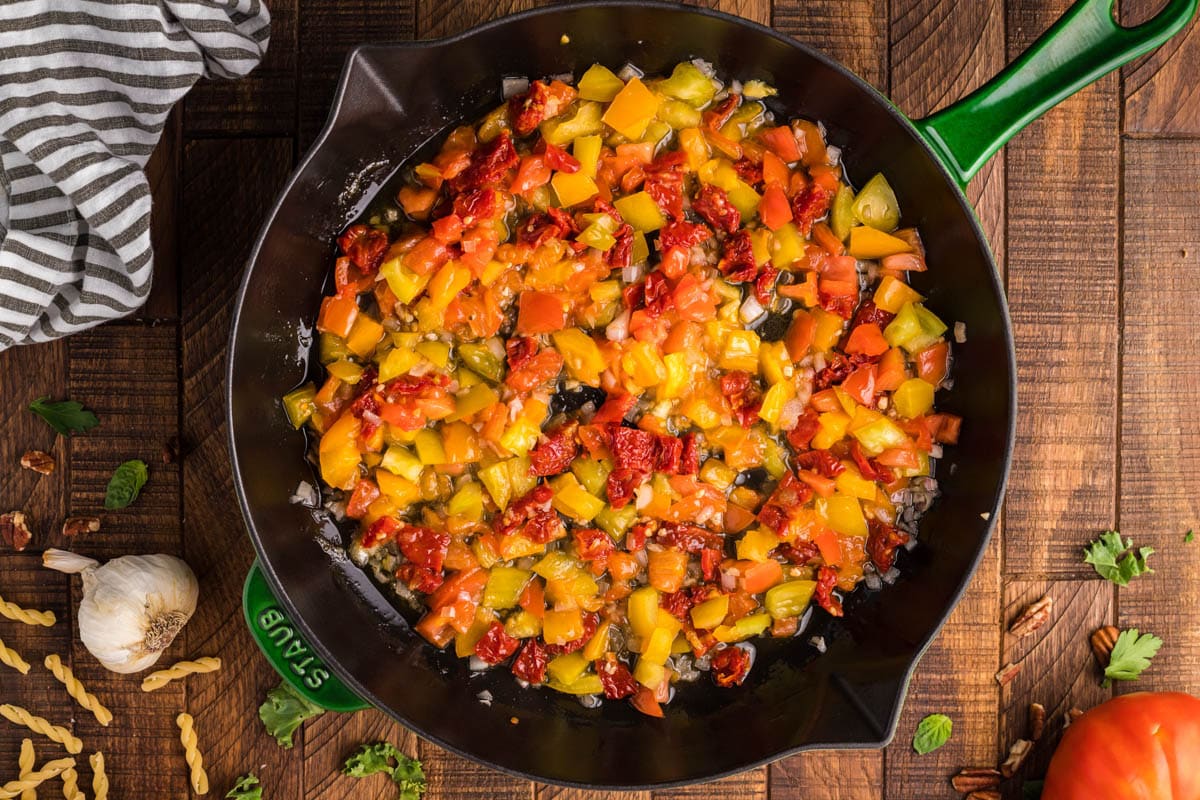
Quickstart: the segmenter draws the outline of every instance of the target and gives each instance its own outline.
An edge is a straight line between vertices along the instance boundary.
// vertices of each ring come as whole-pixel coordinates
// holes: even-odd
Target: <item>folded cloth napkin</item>
[[[131,313],[144,303],[151,286],[150,191],[143,171],[171,108],[201,76],[239,77],[253,69],[266,51],[269,35],[269,12],[261,0],[0,0],[0,351],[15,344],[46,341]]]

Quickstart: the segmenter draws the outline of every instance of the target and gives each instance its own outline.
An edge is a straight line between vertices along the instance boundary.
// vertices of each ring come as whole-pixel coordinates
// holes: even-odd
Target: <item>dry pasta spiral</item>
[[[86,691],[82,684],[74,675],[71,669],[65,665],[57,654],[49,654],[44,661],[45,666],[59,682],[63,684],[67,692],[81,707],[92,712],[101,725],[108,726],[113,718],[111,711],[104,706],[94,695]]]
[[[31,739],[26,738],[22,740],[18,762],[20,779],[26,779],[29,774],[34,771],[36,757]],[[21,800],[36,800],[37,795],[35,788],[30,788],[22,791],[20,796]]]
[[[52,611],[43,611],[23,608],[0,597],[0,615],[15,621],[30,625],[39,625],[49,627],[55,625],[56,617]]]
[[[218,670],[221,666],[220,658],[213,657],[202,657],[195,660],[178,662],[166,669],[156,671],[145,677],[141,687],[144,692],[154,691],[164,686],[172,680],[182,678],[189,674],[206,673]]]
[[[35,770],[16,780],[10,781],[0,787],[0,800],[8,800],[19,797],[24,791],[36,788],[46,781],[56,777],[67,769],[74,767],[75,763],[74,758],[65,758],[48,762],[39,770]]]
[[[78,785],[78,775],[73,766],[65,770],[60,774],[63,782],[63,795],[66,800],[87,800]]]
[[[93,785],[94,800],[108,800],[109,782],[105,770],[105,766],[104,757],[102,752],[96,752],[90,756],[89,760],[93,771]]]
[[[0,662],[16,670],[22,674],[27,674],[30,668],[29,663],[24,660],[17,651],[9,647],[0,639]]]
[[[203,759],[198,747],[197,736],[194,727],[194,719],[190,714],[182,713],[177,716],[176,722],[180,729],[180,739],[185,751],[185,759],[190,769],[190,780],[193,791],[199,795],[207,794],[209,789],[208,779],[203,767]]]
[[[12,722],[26,727],[35,732],[63,745],[69,754],[79,754],[82,750],[82,742],[69,731],[64,728],[52,724],[44,718],[35,715],[23,707],[7,704],[0,704],[0,715]]]

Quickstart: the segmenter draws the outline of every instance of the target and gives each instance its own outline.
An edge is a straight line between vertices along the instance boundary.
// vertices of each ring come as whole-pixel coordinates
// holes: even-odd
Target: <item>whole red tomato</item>
[[[1052,759],[1045,781],[1041,800],[1200,800],[1200,699],[1184,693],[1133,693],[1110,700],[1091,710],[1070,725]]]

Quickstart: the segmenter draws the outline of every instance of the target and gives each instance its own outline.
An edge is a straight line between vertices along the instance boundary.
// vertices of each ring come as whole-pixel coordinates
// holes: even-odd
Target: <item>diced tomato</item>
[[[797,227],[805,236],[811,232],[813,224],[828,213],[832,197],[831,193],[826,189],[814,183],[807,187],[792,198],[792,213]]]
[[[562,330],[567,324],[567,308],[561,295],[555,292],[533,291],[525,291],[520,294],[516,330],[519,335],[532,335]]]
[[[693,210],[714,228],[730,234],[736,233],[741,225],[741,214],[730,202],[727,194],[723,189],[711,184],[703,184],[693,198],[692,206]]]
[[[897,549],[910,541],[908,534],[876,519],[872,518],[869,522],[869,534],[866,546],[866,552],[880,574],[888,572],[894,565]]]
[[[764,191],[758,207],[759,218],[767,227],[773,231],[777,230],[794,218],[787,195],[778,185],[771,184]]]
[[[542,81],[533,81],[530,85],[529,90],[523,94],[514,96],[509,100],[508,110],[513,129],[519,136],[525,136],[533,132],[540,123],[562,113],[577,96],[577,90],[561,81],[556,80],[550,83]]]
[[[654,692],[644,686],[639,685],[631,699],[631,704],[640,712],[648,716],[659,718],[663,718],[664,714],[659,701],[656,697]]]
[[[940,385],[948,375],[950,363],[950,351],[949,344],[943,340],[921,350],[914,354],[918,377],[936,387]]]
[[[958,443],[962,422],[962,418],[956,415],[947,413],[928,414],[927,419],[933,439],[940,443],[953,445]]]
[[[357,268],[367,274],[375,274],[388,248],[389,242],[386,232],[364,225],[354,225],[347,229],[338,239],[339,248]]]
[[[874,406],[876,390],[875,385],[875,366],[871,364],[866,364],[854,370],[841,384],[841,388],[857,402],[862,405],[870,407]]]
[[[758,265],[753,253],[753,247],[749,231],[742,229],[727,237],[723,245],[721,257],[717,267],[731,282],[738,282],[750,280],[757,274]]]
[[[786,163],[793,163],[801,159],[802,154],[795,135],[789,126],[780,126],[772,128],[765,129],[759,133],[759,138],[770,150],[776,156]]]
[[[829,566],[821,566],[817,573],[817,580],[814,595],[818,605],[832,616],[841,617],[844,613],[841,602],[833,593],[838,577],[837,572]]]
[[[571,155],[561,148],[542,140],[539,147],[543,148],[547,166],[554,170],[569,174],[577,172],[581,167],[580,162]]]
[[[556,377],[561,373],[564,363],[562,356],[556,351],[548,349],[540,352],[528,360],[519,368],[510,372],[505,380],[506,385],[518,391],[527,392],[547,382]]]
[[[889,346],[877,324],[868,322],[860,324],[851,331],[844,348],[847,353],[854,354],[859,354],[871,357],[879,356],[888,351]]]
[[[741,684],[748,674],[751,666],[751,659],[747,650],[734,646],[728,646],[718,651],[711,658],[711,671],[714,681],[718,686],[726,688]]]
[[[571,462],[578,454],[580,446],[576,438],[577,423],[568,423],[547,434],[530,452],[531,474],[539,476],[549,476],[561,474],[568,470]]]
[[[629,394],[610,394],[591,420],[593,426],[609,424],[620,424],[637,403],[637,396]],[[606,446],[612,443],[611,431],[605,438]]]

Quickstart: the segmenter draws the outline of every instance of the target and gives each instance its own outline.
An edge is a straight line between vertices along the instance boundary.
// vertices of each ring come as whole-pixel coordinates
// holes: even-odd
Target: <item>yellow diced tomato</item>
[[[777,430],[779,426],[779,422],[785,405],[796,396],[793,384],[789,381],[781,381],[771,386],[763,396],[762,404],[758,412],[758,416]]]
[[[764,562],[770,559],[770,551],[780,544],[780,539],[775,533],[764,527],[759,527],[746,531],[736,545],[737,559]]]
[[[757,371],[761,341],[759,337],[754,331],[746,330],[733,330],[727,335],[719,360],[719,367],[728,370],[742,370],[753,373]]]
[[[653,198],[644,190],[618,198],[614,201],[614,205],[625,221],[638,231],[646,233],[658,230],[666,224],[666,218]]]
[[[919,378],[913,378],[905,381],[893,392],[892,401],[897,412],[903,417],[910,419],[925,415],[933,409],[935,389],[931,384]]]
[[[547,673],[553,680],[565,685],[570,685],[576,682],[588,668],[590,663],[579,651],[571,653],[560,655],[550,660],[547,666]]]
[[[361,358],[366,358],[371,355],[377,345],[382,339],[384,335],[384,329],[381,324],[365,314],[359,313],[356,318],[346,339],[346,345],[349,350]]]
[[[830,528],[839,533],[851,536],[864,537],[868,536],[868,527],[858,498],[841,495],[836,495],[827,499],[818,498],[815,504],[819,514],[824,517]]]
[[[556,172],[551,180],[551,184],[560,205],[565,209],[579,204],[595,196],[598,191],[595,181],[590,177],[581,171],[573,173]]]
[[[881,281],[875,292],[873,299],[876,306],[893,314],[898,314],[906,303],[919,303],[924,299],[922,295],[911,288],[903,281],[891,275],[885,275]]]
[[[816,306],[810,312],[816,324],[812,345],[817,352],[829,352],[835,348],[843,333],[844,321],[839,316]]]
[[[862,477],[857,470],[852,467],[848,467],[834,479],[837,492],[844,495],[864,500],[874,500],[878,492],[878,488],[875,482]]]
[[[653,664],[664,665],[670,654],[671,645],[674,638],[674,632],[663,628],[655,628],[644,645],[639,661],[646,661]]]
[[[403,477],[384,470],[378,470],[373,474],[382,494],[386,497],[400,510],[404,510],[421,499],[421,491],[416,483]]]
[[[841,412],[834,411],[823,413],[818,416],[819,427],[811,442],[813,449],[828,449],[843,438],[851,421],[849,416]]]
[[[626,373],[635,383],[644,388],[655,386],[667,378],[667,369],[655,345],[648,342],[639,341],[634,343],[622,358],[622,365]]]
[[[719,595],[694,606],[691,610],[690,615],[693,626],[699,629],[711,630],[720,625],[728,613],[729,601],[729,595]]]
[[[563,358],[566,368],[571,376],[585,384],[596,387],[600,386],[600,375],[607,368],[607,364],[595,340],[589,335],[579,328],[569,328],[551,334],[555,347]]]
[[[864,226],[857,226],[850,229],[847,253],[859,259],[877,259],[896,254],[911,252],[912,249],[908,242],[872,227]]]
[[[552,506],[561,513],[579,522],[589,522],[606,506],[605,502],[589,492],[579,482],[573,473],[567,473],[554,480],[555,491],[552,501]]]
[[[350,413],[344,413],[325,433],[321,438],[318,450],[319,461],[323,480],[333,488],[350,489],[358,478],[358,469],[362,456],[358,443],[358,438],[361,427],[360,420]]]
[[[657,690],[666,678],[666,671],[664,666],[647,661],[643,659],[639,658],[634,668],[633,677],[641,684],[652,691]]]
[[[543,621],[543,637],[547,644],[562,645],[572,642],[582,637],[585,632],[581,609],[576,608],[562,610],[546,609]]]
[[[633,633],[640,638],[644,639],[650,636],[656,625],[659,609],[659,593],[653,586],[643,586],[633,591],[629,596],[627,603],[627,616]]]

